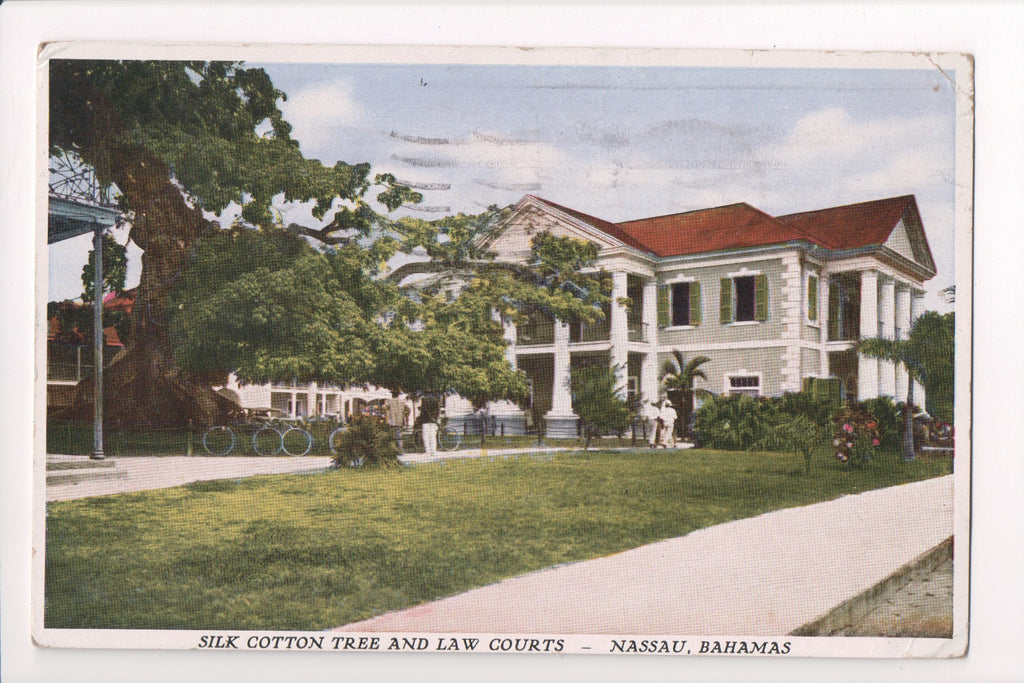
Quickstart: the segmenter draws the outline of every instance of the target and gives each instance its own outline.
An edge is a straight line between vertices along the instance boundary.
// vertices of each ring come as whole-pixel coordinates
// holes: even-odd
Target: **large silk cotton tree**
[[[375,214],[363,199],[371,184],[368,164],[326,166],[303,156],[278,106],[285,95],[274,87],[265,71],[222,62],[184,62],[53,60],[50,69],[49,140],[51,155],[72,154],[93,168],[101,184],[115,186],[131,225],[130,238],[143,252],[141,279],[137,288],[128,344],[105,373],[105,416],[114,426],[208,423],[221,419],[228,406],[208,388],[211,378],[183,371],[171,350],[167,313],[169,292],[182,273],[198,240],[214,233],[218,225],[209,219],[234,204],[240,207],[243,222],[268,229],[273,224],[272,201],[311,202],[314,218],[331,220],[322,228],[292,226],[293,230],[326,243],[342,244],[371,230]],[[387,187],[377,198],[391,208],[415,196],[404,188],[392,186],[388,176],[376,179]],[[84,382],[68,417],[92,415],[92,389]],[[348,200],[339,210],[337,200]]]

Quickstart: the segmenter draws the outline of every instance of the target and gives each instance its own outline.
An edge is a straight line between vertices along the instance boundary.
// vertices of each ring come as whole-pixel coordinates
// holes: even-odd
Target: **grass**
[[[949,473],[951,461],[922,459],[906,464],[892,454],[880,457],[861,470],[849,470],[820,453],[810,475],[804,475],[802,456],[693,450],[676,453],[642,451],[573,453],[490,457],[379,471],[345,471],[202,482],[176,488],[52,503],[47,506],[45,624],[52,628],[211,629],[325,629],[441,597],[556,564],[604,556],[704,527],[769,511]]]

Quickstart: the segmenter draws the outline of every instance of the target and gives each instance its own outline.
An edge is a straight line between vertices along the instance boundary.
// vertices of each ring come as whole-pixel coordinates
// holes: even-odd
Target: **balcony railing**
[[[592,322],[576,322],[570,326],[570,343],[586,343],[591,342],[606,341],[610,339],[610,323],[607,319],[604,319]]]
[[[549,345],[554,343],[554,322],[536,322],[517,326],[517,334],[516,343],[523,346],[540,345]]]
[[[643,342],[647,341],[647,325],[648,324],[636,321],[628,321],[628,340],[632,342]]]

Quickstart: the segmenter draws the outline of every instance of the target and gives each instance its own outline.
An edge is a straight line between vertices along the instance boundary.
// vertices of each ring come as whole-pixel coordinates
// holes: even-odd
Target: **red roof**
[[[534,198],[600,230],[635,248],[665,257],[774,245],[795,241],[805,241],[829,249],[849,249],[883,244],[910,206],[916,206],[912,195],[897,197],[774,217],[744,202],[713,208],[615,223],[611,223],[540,198]]]
[[[777,244],[808,238],[804,235],[767,214],[743,202],[720,207],[618,223],[618,227],[631,235],[658,256],[674,256]]]
[[[914,201],[913,195],[897,197],[780,216],[779,220],[795,229],[808,234],[815,243],[830,249],[850,249],[885,243],[893,229]]]

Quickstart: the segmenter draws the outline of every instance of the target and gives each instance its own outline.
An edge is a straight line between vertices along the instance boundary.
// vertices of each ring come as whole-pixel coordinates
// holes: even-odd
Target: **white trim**
[[[758,270],[751,270],[744,266],[739,271],[728,273],[726,273],[726,277],[733,279],[744,277],[753,277],[763,275],[762,271]]]
[[[821,343],[802,340],[772,339],[774,340],[755,340],[734,342],[685,344],[659,344],[657,353],[664,353],[676,349],[686,352],[739,350],[788,348],[793,347],[815,351],[822,351]],[[853,346],[856,342],[831,342],[826,345],[826,351],[836,351],[847,350]]]
[[[684,325],[680,326],[670,326],[659,328],[664,331],[684,331],[698,329],[698,326],[690,325]]]
[[[745,326],[760,325],[764,323],[762,321],[754,320],[747,321],[736,321],[726,324],[725,327],[741,327]]]
[[[698,278],[694,276],[686,275],[681,270],[676,276],[662,281],[662,285],[670,285],[682,283],[690,283],[697,282]]]

